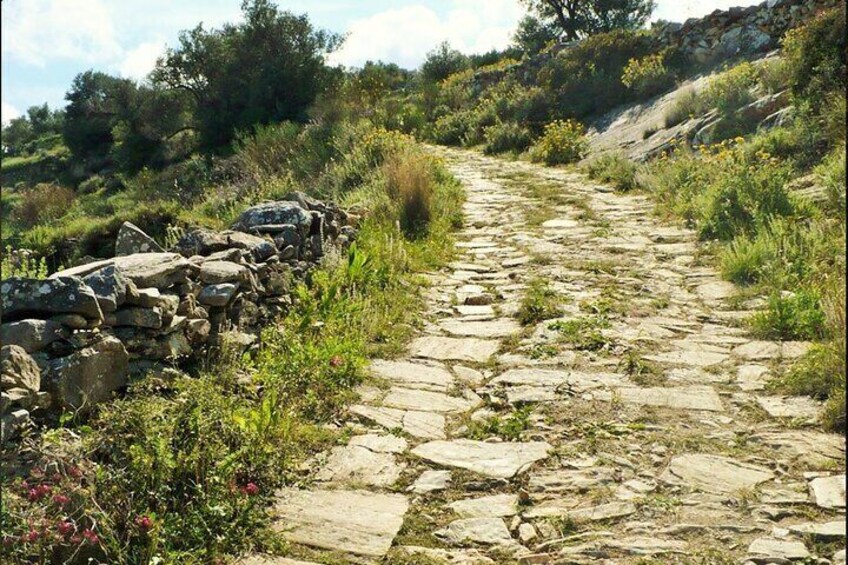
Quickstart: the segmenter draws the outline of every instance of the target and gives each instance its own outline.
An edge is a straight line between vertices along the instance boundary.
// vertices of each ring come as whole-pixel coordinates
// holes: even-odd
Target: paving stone
[[[721,364],[729,358],[727,354],[709,351],[676,350],[678,351],[673,351],[643,356],[648,360],[664,364],[680,365],[698,367],[709,367]]]
[[[475,369],[459,365],[454,365],[453,370],[457,377],[466,385],[474,387],[479,386],[485,379],[485,375],[481,372]]]
[[[423,390],[397,387],[392,387],[382,401],[384,406],[395,408],[418,411],[426,411],[444,413],[452,413],[468,411],[474,407],[477,403],[461,397],[450,396],[442,393]]]
[[[349,441],[348,445],[362,447],[377,453],[402,453],[406,450],[408,445],[406,440],[401,437],[390,435],[367,434],[353,437]]]
[[[377,493],[357,490],[309,491],[290,488],[285,488],[278,491],[273,510],[275,517],[274,528],[288,541],[324,549],[348,552],[361,555],[380,557],[386,554],[402,524],[409,503],[403,495]]]
[[[333,447],[327,459],[314,476],[317,481],[359,486],[363,485],[379,487],[388,487],[398,480],[405,465],[397,463],[392,453],[376,452],[364,447],[353,445]]]
[[[497,352],[500,344],[496,341],[473,338],[455,338],[430,336],[414,339],[410,347],[410,352],[414,357],[427,358],[446,361],[448,360],[484,363]]]
[[[774,479],[774,474],[766,468],[741,462],[722,456],[702,454],[684,454],[673,458],[660,478],[665,482],[674,484],[681,483],[696,489],[716,493],[732,493],[742,489],[751,488],[759,484]]]
[[[448,487],[451,477],[450,471],[438,470],[428,470],[423,472],[415,482],[408,490],[417,494],[424,494],[444,490]]]
[[[514,516],[517,512],[518,496],[509,494],[499,494],[479,498],[459,500],[448,505],[455,513],[464,518],[499,517],[507,517]]]
[[[453,385],[454,379],[450,372],[443,365],[430,365],[405,361],[373,360],[368,368],[369,372],[375,376],[397,384],[401,384],[406,387],[445,392]]]
[[[617,550],[630,555],[648,556],[666,554],[685,554],[688,550],[688,544],[684,541],[645,537],[632,537],[630,538],[605,540],[603,543],[607,548]]]
[[[615,393],[624,403],[688,410],[696,410],[720,412],[724,410],[719,396],[712,387],[678,387],[674,388],[652,387],[631,387],[615,389]]]
[[[731,297],[735,294],[737,289],[735,285],[732,283],[724,281],[713,281],[699,285],[695,290],[696,294],[704,300],[711,301],[722,300]]]
[[[809,536],[817,540],[826,541],[844,540],[846,537],[846,522],[844,519],[840,521],[834,521],[823,523],[810,523],[791,525],[786,528],[792,533],[804,537]]]
[[[564,517],[578,522],[585,522],[600,521],[624,517],[633,514],[638,510],[632,502],[612,502],[590,507],[576,507],[575,500],[562,499],[560,498],[543,502],[524,512],[523,517],[528,518]]]
[[[447,332],[455,336],[463,336],[481,338],[500,338],[509,336],[520,331],[521,327],[515,320],[505,318],[488,321],[466,321],[459,319],[450,319],[439,322],[439,326]]]
[[[349,409],[352,413],[374,422],[388,430],[401,429],[412,436],[423,439],[441,439],[445,437],[445,419],[443,415],[431,412],[421,412],[363,405],[354,405]]]
[[[743,359],[754,361],[765,361],[782,358],[789,359],[793,359],[799,357],[805,353],[809,347],[809,344],[804,342],[788,342],[752,341],[737,347],[732,351],[734,355]]]
[[[772,417],[777,418],[783,418],[800,419],[812,421],[817,420],[822,405],[809,397],[763,396],[757,396],[756,403]]]
[[[535,462],[547,457],[551,445],[545,442],[507,443],[492,443],[463,439],[447,441],[435,441],[420,445],[412,450],[413,454],[426,460],[445,466],[462,468],[495,478],[510,478],[522,472]]]
[[[460,545],[468,542],[484,544],[507,544],[513,541],[509,531],[501,518],[470,518],[453,521],[444,528],[437,531],[433,534],[449,543]]]
[[[409,558],[423,557],[422,561],[429,563],[433,562],[443,565],[495,565],[495,562],[484,555],[476,549],[471,549],[451,550],[436,548],[428,548],[416,546],[401,546],[396,550],[400,555]],[[415,563],[415,561],[407,561],[410,563]]]
[[[780,560],[801,560],[811,557],[803,542],[780,540],[769,538],[757,538],[751,544],[748,549],[748,559],[757,563],[773,563]]]
[[[810,483],[811,492],[815,503],[819,506],[825,508],[845,508],[846,504],[846,476],[844,474],[831,476],[814,478]]]
[[[236,562],[235,565],[320,565],[313,562],[309,562],[291,559],[283,557],[260,555],[253,555],[241,559]]]
[[[751,440],[762,444],[791,459],[795,463],[807,469],[832,468],[845,460],[845,437],[835,434],[825,433],[808,430],[781,430],[761,432],[751,436]]]
[[[528,487],[531,492],[552,493],[579,493],[616,482],[614,469],[606,467],[596,467],[593,462],[589,468],[581,469],[568,469],[542,470],[536,473],[532,473],[529,478]]]

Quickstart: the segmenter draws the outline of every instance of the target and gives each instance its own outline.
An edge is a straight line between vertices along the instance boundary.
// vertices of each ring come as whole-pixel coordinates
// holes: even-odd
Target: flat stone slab
[[[801,536],[810,536],[817,540],[828,541],[841,540],[846,538],[846,522],[844,519],[840,521],[833,521],[825,523],[808,523],[788,526],[789,531],[794,534]]]
[[[600,521],[623,517],[633,514],[637,511],[636,506],[631,502],[613,502],[591,507],[575,508],[575,500],[559,498],[544,502],[523,513],[524,518],[565,517],[578,522],[585,522]]]
[[[444,367],[440,365],[430,365],[405,361],[373,360],[368,368],[369,372],[375,376],[397,384],[401,384],[406,387],[445,392],[452,386],[454,379],[450,372]]]
[[[492,443],[463,439],[447,441],[435,441],[423,444],[412,450],[413,455],[440,465],[462,468],[494,478],[510,478],[522,472],[535,462],[545,458],[552,447],[547,442],[503,443]]]
[[[805,342],[784,342],[762,341],[750,341],[733,349],[732,353],[736,356],[749,361],[763,361],[780,358],[791,359],[799,357],[805,353],[809,347],[809,343]]]
[[[846,476],[844,474],[832,476],[815,478],[810,482],[810,489],[814,500],[817,505],[824,508],[845,508],[846,504]]]
[[[351,412],[361,417],[374,422],[388,430],[400,429],[412,436],[423,439],[441,439],[445,437],[445,418],[442,414],[409,410],[402,410],[394,408],[378,407],[363,405],[355,405],[350,408]]]
[[[414,357],[427,358],[445,361],[450,360],[483,363],[496,353],[500,344],[496,341],[473,338],[457,338],[433,336],[426,336],[415,339],[410,346],[410,352]]]
[[[326,461],[314,476],[317,481],[340,484],[361,485],[380,487],[390,486],[398,480],[405,465],[396,461],[394,455],[390,452],[373,451],[365,447],[354,445],[333,447]]]
[[[438,392],[397,387],[392,387],[383,399],[382,404],[387,407],[419,411],[446,413],[464,412],[474,407],[476,403],[465,398],[451,396]]]
[[[387,553],[403,522],[403,518],[408,508],[408,501],[404,495],[377,493],[357,490],[313,491],[286,488],[279,490],[273,508],[275,517],[274,528],[288,541],[319,548],[376,557],[381,557]]]
[[[755,561],[757,563],[772,563],[779,560],[802,560],[811,557],[803,542],[795,541],[780,540],[769,538],[758,538],[753,541],[748,549],[748,559]]]
[[[731,493],[741,489],[750,488],[774,478],[773,473],[766,468],[741,462],[722,456],[702,454],[684,454],[673,458],[660,478],[667,483],[678,484],[682,483],[696,489],[716,493]]]
[[[509,494],[501,494],[477,498],[460,500],[448,505],[455,513],[464,518],[499,517],[509,517],[517,514],[518,496]]]
[[[415,482],[408,490],[416,494],[424,494],[444,490],[448,487],[451,477],[450,471],[442,470],[428,470],[423,472]]]
[[[520,331],[521,327],[516,321],[508,318],[486,321],[466,321],[458,319],[449,319],[439,322],[439,326],[447,332],[455,336],[463,336],[481,338],[500,338],[512,335]]]
[[[645,356],[645,359],[659,363],[666,364],[699,367],[708,367],[720,364],[730,358],[727,354],[711,351],[678,350]]]
[[[313,562],[307,562],[283,557],[259,555],[253,555],[241,559],[234,565],[320,565]]]
[[[549,388],[567,387],[570,391],[581,392],[597,388],[614,386],[623,384],[623,376],[611,373],[587,373],[565,370],[528,368],[520,368],[507,370],[490,381],[489,385],[518,386],[524,386]]]
[[[502,518],[470,518],[453,521],[444,528],[433,534],[449,543],[460,545],[468,542],[493,545],[511,543],[512,538]]]
[[[720,412],[724,410],[719,396],[712,387],[699,386],[691,387],[677,387],[673,388],[655,387],[644,388],[640,387],[630,387],[614,389],[616,393],[623,402],[631,404],[661,407],[677,409]]]
[[[723,300],[732,296],[736,293],[736,287],[733,283],[717,280],[704,283],[696,287],[695,291],[698,296],[704,300],[709,301]]]
[[[811,398],[798,396],[791,397],[783,396],[758,396],[756,399],[757,404],[773,418],[782,418],[801,419],[813,421],[817,420],[821,406],[818,402]]]
[[[462,549],[452,550],[436,548],[430,548],[415,546],[402,546],[396,549],[400,555],[409,558],[422,557],[421,561],[428,563],[432,562],[435,563],[449,565],[495,565],[495,562],[484,555],[479,551],[475,549]],[[407,561],[410,563],[415,563],[415,561]]]
[[[783,430],[779,431],[768,431],[753,435],[751,439],[767,446],[794,460],[807,469],[815,469],[832,468],[836,464],[845,460],[845,440],[844,436],[808,430]]]

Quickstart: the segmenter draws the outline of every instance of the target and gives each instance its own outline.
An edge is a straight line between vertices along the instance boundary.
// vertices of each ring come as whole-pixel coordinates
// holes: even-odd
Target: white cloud
[[[148,41],[140,44],[133,49],[127,52],[119,65],[119,71],[121,76],[138,80],[145,78],[150,71],[154,69],[157,58],[163,54],[165,50],[165,41]]]
[[[515,0],[454,0],[453,8],[443,17],[427,6],[416,4],[384,11],[352,22],[348,29],[348,37],[341,49],[330,57],[330,63],[351,66],[360,66],[368,60],[381,60],[394,62],[404,67],[415,68],[423,61],[426,53],[442,41],[449,41],[453,47],[468,53],[480,53],[496,48],[504,48],[509,44],[511,36],[524,11],[520,4]]]
[[[122,50],[117,40],[114,26],[109,11],[101,0],[26,0],[26,2],[11,2],[3,11],[2,56],[28,64],[43,67],[50,59],[65,59],[92,63],[110,60],[120,55]]]
[[[13,106],[5,101],[1,101],[0,104],[0,120],[4,126],[6,124],[11,120],[20,116],[20,112]]]

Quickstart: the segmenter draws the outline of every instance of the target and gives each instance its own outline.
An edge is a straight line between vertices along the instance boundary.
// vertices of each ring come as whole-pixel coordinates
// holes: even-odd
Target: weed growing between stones
[[[518,310],[516,317],[522,325],[530,325],[541,321],[558,317],[562,314],[562,310],[560,306],[561,300],[558,295],[549,285],[546,281],[539,279],[530,282]]]

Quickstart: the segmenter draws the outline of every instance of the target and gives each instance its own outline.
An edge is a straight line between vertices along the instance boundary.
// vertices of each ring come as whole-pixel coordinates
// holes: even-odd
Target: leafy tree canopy
[[[338,75],[325,64],[325,55],[335,49],[341,42],[340,36],[313,28],[307,17],[280,10],[269,0],[245,0],[242,5],[244,22],[236,25],[228,24],[217,30],[206,31],[202,26],[181,33],[178,48],[168,50],[151,75],[155,83],[170,89],[189,92],[194,101],[194,119],[204,149],[214,149],[231,143],[237,131],[250,129],[257,125],[285,121],[306,121],[306,110],[315,99]]]
[[[470,64],[468,57],[457,50],[452,48],[448,42],[443,42],[427,54],[426,58],[420,69],[421,76],[424,81],[430,83],[437,83],[447,78],[451,75],[469,68]]]
[[[571,41],[587,36],[619,29],[636,29],[645,24],[655,8],[655,0],[522,0],[529,8],[532,14],[545,24],[556,24],[566,40]]]

